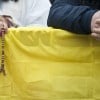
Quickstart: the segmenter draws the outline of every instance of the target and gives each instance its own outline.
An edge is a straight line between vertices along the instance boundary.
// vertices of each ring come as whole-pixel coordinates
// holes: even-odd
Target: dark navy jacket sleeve
[[[93,15],[97,10],[94,10],[88,6],[80,5],[78,3],[74,4],[72,2],[72,4],[67,2],[68,0],[55,0],[51,7],[48,19],[48,26],[55,27],[53,28],[58,28],[66,30],[77,33],[84,34],[90,34],[91,32],[91,19]],[[72,0],[69,0],[70,1]]]

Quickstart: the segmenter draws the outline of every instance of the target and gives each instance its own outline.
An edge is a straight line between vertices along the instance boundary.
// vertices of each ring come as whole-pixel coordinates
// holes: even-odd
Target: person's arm
[[[55,0],[51,7],[48,19],[48,26],[55,27],[53,28],[58,28],[71,31],[76,33],[85,34],[90,34],[91,32],[91,21],[92,17],[97,10],[93,10],[93,9],[87,6],[82,6],[81,4],[81,6],[77,4],[73,4],[66,2],[69,0]]]

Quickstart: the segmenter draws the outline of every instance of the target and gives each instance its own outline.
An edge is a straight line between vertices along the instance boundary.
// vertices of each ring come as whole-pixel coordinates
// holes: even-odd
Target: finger
[[[100,19],[96,19],[96,23],[95,21],[96,24],[100,24]]]
[[[8,27],[7,23],[3,23],[4,28],[3,26],[3,28],[5,31],[6,33],[8,29]]]
[[[94,33],[100,34],[100,28],[94,28],[93,30],[93,34]]]
[[[100,28],[100,19],[97,19],[95,23],[95,28]]]
[[[100,40],[100,34],[95,33],[91,33],[91,36],[97,40]]]
[[[0,21],[0,30],[3,32],[7,32],[8,27],[6,22]]]
[[[1,20],[0,22],[0,28],[4,27],[3,26],[3,22]]]

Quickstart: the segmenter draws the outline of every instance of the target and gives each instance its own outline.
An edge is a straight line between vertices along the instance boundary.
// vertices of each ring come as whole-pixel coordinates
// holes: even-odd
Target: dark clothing
[[[98,10],[100,10],[100,0],[51,0],[52,4],[52,7],[51,7],[48,19],[48,26],[51,26],[55,28],[58,28],[71,31],[76,33],[85,34],[90,34],[91,32],[91,19],[94,13]]]
[[[49,0],[51,4],[55,1],[53,0]]]
[[[9,1],[13,1],[17,2],[19,0],[0,0],[5,2]]]

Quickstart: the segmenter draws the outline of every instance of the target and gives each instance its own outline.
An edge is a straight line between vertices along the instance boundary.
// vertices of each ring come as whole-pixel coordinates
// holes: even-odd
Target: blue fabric
[[[100,1],[98,0],[54,0],[54,3],[52,0],[52,7],[51,7],[48,19],[48,26],[51,26],[55,28],[60,28],[66,30],[67,30],[77,33],[83,34],[87,34],[91,33],[91,27],[90,29],[91,19],[92,17],[95,12],[100,9]]]

